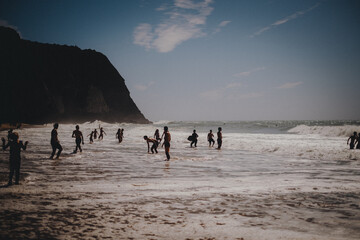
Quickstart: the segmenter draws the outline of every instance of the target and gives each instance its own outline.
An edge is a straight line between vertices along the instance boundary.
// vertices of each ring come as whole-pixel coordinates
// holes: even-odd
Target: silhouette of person
[[[51,145],[53,150],[51,154],[50,159],[53,159],[54,156],[57,149],[58,149],[57,157],[55,158],[59,158],[60,155],[63,149],[61,145],[60,146],[60,141],[58,139],[58,134],[57,130],[59,125],[60,124],[56,123],[53,125],[54,127],[51,133]]]
[[[349,140],[351,140],[350,143],[350,149],[354,149],[355,143],[356,140],[358,136],[357,137],[357,132],[354,132],[352,136],[349,137],[347,141],[347,145],[349,145]]]
[[[89,138],[90,143],[94,143],[93,142],[94,131],[93,131],[87,136],[91,138]]]
[[[94,139],[97,139],[97,133],[98,135],[97,129],[94,129],[94,135],[93,133]]]
[[[99,140],[102,140],[103,138],[103,134],[105,134],[106,136],[106,134],[102,127],[100,129]]]
[[[192,138],[190,146],[191,148],[193,145],[193,143],[195,147],[197,147],[197,143],[198,133],[197,135],[196,130],[193,130],[193,134],[191,136],[191,140]]]
[[[155,134],[154,132],[154,137],[158,142],[159,145],[161,141],[159,130],[160,129],[156,129]]]
[[[211,147],[211,145],[214,146],[215,142],[214,138],[213,140],[214,134],[213,135],[212,130],[210,130],[210,132],[208,134],[207,139],[209,143],[209,147]]]
[[[75,138],[76,147],[73,153],[77,153],[78,148],[79,149],[81,153],[82,152],[81,143],[84,144],[83,134],[82,133],[79,129],[79,125],[76,125],[76,130],[74,130],[72,134],[72,138]]]
[[[147,136],[144,136],[144,140],[146,140],[148,148],[148,153],[150,153],[150,144],[149,144],[150,142],[154,144],[152,145],[151,149],[151,151],[153,154],[155,150],[156,153],[158,153],[157,149],[158,145],[158,141],[157,140],[152,138],[148,138]]]
[[[12,139],[13,129],[9,129],[8,132],[8,136],[7,137],[8,141],[12,141]]]
[[[222,131],[221,133],[222,129],[220,126],[218,129],[217,136],[217,140],[218,148],[216,149],[221,149],[222,145]]]
[[[167,159],[168,162],[170,159],[170,153],[169,155],[170,147],[171,135],[169,131],[168,132],[168,128],[166,125],[164,128],[164,133],[163,131],[162,137],[164,137],[163,147],[164,145],[165,147],[165,152]]]
[[[13,132],[10,137],[12,141],[9,141],[5,146],[5,140],[6,139],[2,138],[2,146],[3,150],[6,150],[9,146],[10,148],[9,166],[10,168],[8,186],[11,186],[14,173],[15,171],[15,184],[18,185],[19,183],[20,172],[21,160],[21,154],[20,156],[21,149],[26,150],[28,144],[27,140],[24,145],[22,141],[19,141],[19,136],[17,132]]]
[[[120,144],[122,140],[121,135],[121,129],[119,128],[116,134],[116,137],[118,140]]]
[[[121,143],[123,141],[124,133],[124,129],[121,129],[118,136],[119,143]]]
[[[354,144],[356,145],[356,149],[360,149],[360,134],[359,134]]]

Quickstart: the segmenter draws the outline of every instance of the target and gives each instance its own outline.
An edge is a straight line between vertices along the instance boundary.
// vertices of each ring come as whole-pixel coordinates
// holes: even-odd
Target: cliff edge
[[[77,47],[52,44],[44,44],[21,39],[17,32],[10,28],[0,27],[0,80],[1,84],[0,91],[0,123],[13,123],[18,122],[39,124],[53,122],[81,122],[97,120],[114,122],[149,123],[137,107],[131,97],[124,80],[107,58],[101,53],[91,50],[82,50]]]

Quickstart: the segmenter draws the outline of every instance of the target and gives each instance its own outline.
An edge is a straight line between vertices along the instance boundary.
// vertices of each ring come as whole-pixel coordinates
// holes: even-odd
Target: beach
[[[111,124],[100,122],[78,124],[86,139],[82,153],[72,154],[76,141],[70,137],[76,124],[60,124],[58,131],[60,140],[64,150],[60,159],[49,159],[51,151],[50,140],[51,124],[39,127],[19,129],[20,140],[29,141],[28,149],[22,152],[21,185],[0,188],[0,239],[242,239],[246,240],[267,239],[360,239],[360,150],[349,150],[346,141],[352,131],[360,130],[357,122],[318,123],[298,122],[182,122],[159,121],[153,124]],[[169,162],[165,161],[164,149],[159,147],[159,154],[148,154],[144,134],[152,137],[156,129],[162,130],[167,124],[172,137]],[[223,127],[223,146],[221,150],[210,147],[205,139],[210,128],[216,136],[217,127]],[[0,185],[6,185],[8,173],[8,151],[0,151]],[[103,140],[90,144],[87,135],[101,124],[106,133]],[[200,138],[197,148],[190,148],[190,142],[186,140],[196,128]],[[120,145],[114,135],[118,128],[124,128],[124,140]],[[1,137],[6,137],[7,131],[1,131]]]

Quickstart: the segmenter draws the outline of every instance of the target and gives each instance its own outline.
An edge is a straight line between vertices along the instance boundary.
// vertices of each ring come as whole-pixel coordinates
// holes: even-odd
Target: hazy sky
[[[360,1],[319,0],[258,0],[254,1],[230,0],[167,0],[79,1],[45,0],[27,1],[0,0],[0,24],[16,28],[24,39],[48,43],[76,45],[83,49],[94,49],[105,54],[123,77],[134,101],[147,118],[153,121],[162,120],[285,120],[360,119]]]

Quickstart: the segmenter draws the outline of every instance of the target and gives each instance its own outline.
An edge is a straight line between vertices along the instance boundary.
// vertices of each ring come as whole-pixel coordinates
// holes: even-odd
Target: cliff
[[[39,123],[58,122],[80,122],[98,120],[109,122],[122,122],[149,123],[137,107],[131,97],[124,80],[107,58],[102,54],[93,50],[82,50],[77,47],[33,42],[21,39],[15,31],[9,28],[0,27],[0,123],[9,122]]]

